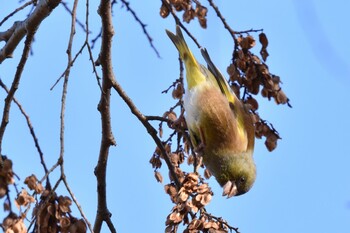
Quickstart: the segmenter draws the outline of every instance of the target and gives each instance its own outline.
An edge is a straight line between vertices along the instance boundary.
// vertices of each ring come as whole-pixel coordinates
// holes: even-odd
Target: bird
[[[256,177],[256,166],[253,158],[255,135],[255,128],[248,108],[235,94],[222,74],[212,61],[206,49],[202,47],[200,49],[202,55],[207,65],[205,66],[199,63],[189,48],[185,40],[179,25],[176,25],[176,35],[167,29],[166,32],[178,51],[181,59],[185,65],[186,79],[186,87],[183,102],[185,113],[185,121],[190,135],[190,139],[195,148],[195,151],[199,151],[203,159],[204,165],[213,175],[223,189],[223,196],[231,197],[241,195],[248,192],[254,184]]]

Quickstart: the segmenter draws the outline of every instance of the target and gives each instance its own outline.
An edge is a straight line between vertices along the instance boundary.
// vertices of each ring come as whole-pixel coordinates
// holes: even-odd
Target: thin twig
[[[14,23],[15,27],[13,32],[6,42],[6,43],[0,51],[0,64],[6,59],[12,56],[13,52],[19,43],[25,36],[29,31],[33,32],[33,29],[37,29],[40,24],[57,6],[62,0],[47,0],[45,1],[39,1],[32,14],[23,21],[18,21]]]
[[[160,57],[160,55],[158,51],[155,47],[153,43],[153,40],[146,29],[147,25],[143,23],[137,15],[135,11],[130,7],[130,3],[125,0],[121,0],[121,1],[126,7],[128,11],[130,11],[134,18],[140,25],[142,28],[143,32],[146,36],[150,44],[150,45],[158,57],[159,59]]]
[[[91,224],[88,220],[88,219],[83,211],[83,210],[77,199],[71,189],[67,181],[65,175],[63,178],[62,176],[63,183],[64,181],[65,186],[73,201],[77,207],[86,224],[87,224],[89,229],[91,233],[93,233],[93,229]]]
[[[9,117],[11,105],[11,103],[14,97],[14,95],[19,86],[20,79],[21,79],[25,64],[26,64],[30,50],[34,37],[34,35],[37,29],[37,27],[33,27],[35,28],[30,28],[33,30],[28,31],[24,46],[23,52],[15,74],[15,76],[10,89],[6,98],[5,101],[2,119],[0,127],[0,155],[2,154],[2,146],[3,138],[6,128],[7,125],[9,121]],[[1,165],[3,163],[1,155],[0,157],[0,161]]]
[[[75,56],[72,60],[69,66],[66,67],[66,68],[60,76],[56,81],[51,87],[50,90],[52,91],[62,78],[65,77],[67,70],[74,65],[75,62],[78,57],[82,52],[85,47],[86,45],[87,47],[87,43],[85,42],[79,50],[75,55]]]
[[[236,52],[238,49],[239,44],[237,39],[235,31],[227,24],[226,20],[221,13],[218,7],[214,4],[213,0],[208,0],[208,1],[210,5],[214,10],[222,22],[225,28],[227,29],[234,41],[234,48],[232,56],[232,61],[234,61],[236,57]]]
[[[71,189],[67,181],[64,170],[64,155],[65,143],[64,145],[65,139],[65,114],[66,100],[68,89],[68,82],[71,68],[74,61],[72,59],[72,47],[75,33],[76,15],[77,8],[78,4],[78,0],[75,0],[74,3],[72,13],[71,30],[67,50],[67,67],[64,76],[64,80],[61,101],[60,127],[60,154],[59,159],[57,163],[60,164],[61,178],[64,183],[66,188],[84,220],[87,224],[91,232],[93,232],[91,225],[85,215],[81,207]],[[80,51],[82,51],[86,44],[83,45]],[[77,57],[78,53],[74,59]]]
[[[64,145],[65,127],[65,112],[66,100],[68,85],[68,83],[70,72],[72,61],[72,53],[71,53],[74,36],[75,32],[76,10],[77,5],[79,0],[75,0],[74,3],[72,14],[72,18],[71,29],[67,50],[67,64],[66,69],[64,73],[64,80],[62,94],[61,99],[61,103],[60,124],[60,155],[59,155],[61,162],[61,169],[63,166],[64,151],[65,147]]]
[[[68,3],[63,1],[61,3],[67,12],[71,14],[72,18],[73,17],[73,13],[71,9],[68,7]],[[90,33],[88,30],[88,28],[85,28],[84,24],[77,18],[76,19],[76,23],[85,31],[83,32]]]
[[[235,31],[235,34],[247,34],[252,33],[261,32],[264,30],[262,29],[248,29],[250,30],[239,31]]]
[[[98,39],[100,39],[102,35],[102,28],[99,33],[95,36],[96,37],[92,39],[91,42],[91,49],[94,49],[96,43]]]
[[[173,121],[167,118],[159,116],[145,116],[147,121],[158,121],[165,122],[169,124],[173,123]]]
[[[112,85],[113,87],[128,106],[131,111],[139,120],[144,126],[160,150],[169,169],[171,175],[174,179],[177,189],[181,188],[180,187],[180,183],[175,172],[175,170],[167,152],[166,151],[162,142],[157,135],[157,130],[148,122],[147,117],[142,114],[134,104],[130,98],[125,92],[116,80],[113,80]]]
[[[96,67],[96,65],[93,59],[92,48],[91,48],[89,43],[87,41],[87,46],[90,60],[92,64],[93,70],[93,72],[95,75],[97,83],[101,91],[102,91],[101,78],[98,73]],[[87,39],[88,41],[88,38]]]
[[[18,12],[22,10],[28,6],[37,2],[37,0],[33,0],[29,1],[24,4],[16,9],[8,15],[5,17],[4,18],[0,23],[0,28],[4,22],[5,22],[14,15]]]
[[[69,66],[73,66],[76,60],[80,54],[81,54],[85,47],[87,47],[91,63],[92,63],[93,71],[94,75],[95,74],[98,85],[100,88],[101,91],[102,89],[100,81],[101,79],[99,76],[97,72],[96,67],[92,53],[91,47],[89,43],[89,33],[90,35],[89,28],[88,18],[89,14],[89,4],[87,0],[86,7],[86,19],[85,23],[86,31],[85,29],[86,35],[86,39],[84,43],[79,50],[75,55],[74,59],[71,61],[71,65]],[[55,87],[64,76],[68,68],[68,66],[66,69],[60,76],[52,86],[49,90],[53,90]]]
[[[212,8],[213,8],[217,15],[220,19],[222,22],[224,26],[229,32],[234,40],[236,40],[235,31],[227,24],[226,20],[221,13],[218,7],[214,4],[213,0],[208,0],[209,3]]]
[[[201,212],[203,214],[210,218],[214,219],[223,225],[225,225],[232,231],[233,229],[236,233],[240,233],[238,228],[230,226],[229,224],[220,217],[213,216],[213,215],[209,213],[203,208]]]
[[[50,174],[51,173],[60,165],[60,161],[58,160],[48,171],[44,176],[39,182],[42,183],[46,178],[47,180],[47,178]]]
[[[86,32],[86,37],[85,42],[87,45],[88,52],[89,54],[89,58],[91,62],[93,70],[93,74],[94,73],[99,87],[102,92],[101,78],[100,78],[96,69],[96,65],[94,61],[94,58],[92,53],[92,49],[89,42],[89,7],[89,0],[86,0],[86,19],[85,23],[87,31]]]
[[[31,134],[40,157],[40,160],[44,170],[45,174],[49,173],[44,159],[44,155],[40,147],[38,139],[35,133],[34,128],[30,120],[30,118],[28,114],[27,114],[22,106],[16,98],[14,96],[13,100],[20,110],[22,114],[25,118],[29,129]],[[3,82],[1,78],[0,79],[0,86],[8,93],[9,91],[7,87]],[[47,177],[47,187],[50,188],[51,184],[50,185],[49,177]]]
[[[201,48],[201,46],[197,40],[190,32],[181,22],[181,21],[176,14],[173,8],[169,2],[169,0],[162,0],[162,3],[167,7],[169,11],[172,15],[177,25],[178,24],[186,33],[193,41],[197,46],[199,48]]]

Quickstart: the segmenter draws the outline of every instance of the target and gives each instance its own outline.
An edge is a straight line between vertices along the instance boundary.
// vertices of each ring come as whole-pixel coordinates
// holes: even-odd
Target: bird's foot
[[[204,151],[205,147],[205,144],[201,142],[196,148],[195,151],[198,155],[203,156]]]
[[[186,125],[185,119],[182,113],[179,117],[180,118],[178,118],[172,122],[173,123],[168,124],[170,128],[177,129],[183,129],[187,126]]]

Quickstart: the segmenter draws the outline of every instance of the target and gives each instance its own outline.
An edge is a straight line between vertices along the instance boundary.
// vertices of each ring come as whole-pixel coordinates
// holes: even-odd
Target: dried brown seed
[[[0,199],[2,198],[7,194],[8,190],[7,184],[4,182],[2,177],[0,177]]]
[[[277,146],[277,144],[278,136],[273,133],[269,135],[266,139],[265,144],[267,148],[270,152],[274,150]]]
[[[251,106],[251,110],[255,111],[257,110],[259,106],[257,100],[255,98],[251,97],[250,97],[246,100],[246,104],[249,104]]]
[[[60,225],[63,229],[67,229],[70,225],[71,223],[69,218],[65,217],[61,217],[59,220]]]
[[[160,172],[156,171],[155,172],[155,177],[157,181],[157,182],[162,183],[163,182],[163,178]]]
[[[177,120],[177,116],[175,112],[172,111],[168,113],[167,118],[172,121],[173,121]]]
[[[207,14],[207,10],[208,12],[207,8],[201,5],[197,4],[195,11],[196,16],[199,18],[205,18]]]
[[[251,119],[252,117],[253,124],[255,124],[260,121],[260,117],[257,113],[253,113],[252,115],[251,113]]]
[[[200,231],[203,225],[203,222],[201,220],[194,218],[188,226],[188,229],[190,230],[196,230],[192,232],[199,232],[198,231],[199,229]],[[193,231],[190,231],[191,232]]]
[[[59,196],[58,199],[58,206],[61,212],[62,211],[64,213],[69,213],[71,212],[70,207],[71,203],[72,205],[72,200],[67,196]]]
[[[204,176],[207,180],[208,179],[212,176],[211,172],[207,169],[206,168],[204,172]]]
[[[281,90],[279,90],[275,99],[277,104],[284,104],[288,102],[288,99],[285,93]]]
[[[259,34],[259,41],[264,49],[265,48],[268,46],[268,40],[266,34],[262,32],[262,33]]]
[[[72,233],[86,233],[87,229],[86,225],[83,219],[81,219],[77,221],[72,224],[71,225],[69,228],[69,232]]]
[[[161,123],[159,126],[158,133],[160,138],[164,137],[163,136],[163,128]]]
[[[26,206],[29,204],[35,202],[35,199],[30,195],[28,193],[25,189],[21,189],[23,190],[20,192],[15,200],[15,203],[18,208],[21,206],[27,207]]]
[[[25,185],[26,183],[27,185],[30,190],[34,190],[36,193],[40,194],[42,193],[44,189],[41,183],[38,183],[38,181],[35,175],[33,174],[30,176],[26,177],[25,182],[24,180]]]
[[[187,163],[188,165],[192,165],[193,164],[195,159],[193,155],[191,155],[193,154],[189,155],[187,159]]]
[[[176,89],[175,87],[172,93],[172,97],[175,99],[181,99],[184,93],[184,89],[182,84],[178,83],[180,84],[177,84]]]
[[[236,68],[234,64],[232,62],[227,68],[227,74],[228,72],[229,76],[233,76],[236,72]],[[233,79],[232,81],[234,81]]]
[[[181,215],[181,214],[177,212],[174,212],[170,214],[168,218],[170,218],[168,219],[174,223],[178,223],[182,221],[183,217],[183,215]]]
[[[205,18],[198,18],[200,26],[205,29],[207,28],[207,19]]]
[[[157,156],[152,156],[149,162],[152,164],[152,168],[156,168],[156,169],[160,168],[162,164],[161,159]]]
[[[265,86],[261,91],[261,95],[266,98],[267,96],[268,98],[269,92],[269,91]]]
[[[165,192],[169,195],[172,201],[175,202],[177,194],[177,191],[174,185],[175,184],[168,184],[164,186],[164,188]]]
[[[263,61],[266,61],[268,56],[269,56],[269,54],[267,50],[265,49],[261,49],[260,53],[262,58],[263,58]]]
[[[256,43],[254,38],[252,36],[248,35],[247,37],[243,37],[239,43],[242,49],[250,49],[255,46]]]
[[[183,21],[187,23],[189,23],[193,18],[194,20],[195,15],[195,11],[192,9],[188,9],[190,10],[186,10],[183,15]]]
[[[241,96],[240,95],[240,87],[237,83],[233,83],[231,86],[232,91],[233,90],[237,97]]]
[[[189,196],[189,195],[185,190],[181,190],[181,188],[178,195],[178,202],[186,202],[188,200]]]
[[[170,12],[168,8],[165,4],[162,4],[161,8],[160,9],[160,15],[162,18],[166,18],[169,14]]]

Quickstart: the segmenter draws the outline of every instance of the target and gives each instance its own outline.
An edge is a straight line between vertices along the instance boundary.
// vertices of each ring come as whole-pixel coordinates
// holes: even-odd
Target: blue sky
[[[278,106],[264,99],[260,101],[259,115],[273,123],[283,138],[274,152],[268,153],[261,139],[256,142],[255,156],[258,172],[256,183],[250,192],[245,195],[227,200],[221,196],[221,189],[213,178],[209,180],[215,194],[207,209],[211,213],[222,217],[244,232],[348,232],[350,225],[350,173],[349,124],[350,48],[346,42],[350,35],[348,28],[350,3],[345,0],[323,1],[299,1],[253,0],[251,1],[222,1],[217,3],[228,22],[235,30],[258,29],[263,28],[269,39],[269,56],[267,63],[271,72],[281,77],[284,89],[294,107]],[[163,190],[163,186],[155,181],[152,169],[148,161],[153,152],[155,145],[145,130],[132,114],[117,94],[113,92],[112,101],[113,130],[118,146],[111,148],[107,182],[109,209],[118,232],[140,232],[140,227],[145,232],[164,232],[165,220],[172,207],[170,200]],[[178,76],[178,53],[165,33],[165,28],[174,31],[175,26],[172,18],[162,19],[159,15],[160,1],[150,1],[146,4],[131,2],[131,6],[145,23],[162,58],[156,56],[139,26],[128,12],[118,4],[114,10],[115,35],[113,45],[113,65],[117,79],[142,112],[147,115],[161,115],[175,102],[170,95],[161,94]],[[52,91],[48,90],[65,69],[70,17],[61,6],[39,28],[33,48],[34,55],[29,60],[16,95],[30,116],[49,166],[56,162],[59,154],[59,120],[61,83]],[[85,50],[78,59],[71,73],[67,98],[65,167],[69,183],[92,224],[96,211],[96,181],[93,173],[99,151],[100,133],[100,116],[97,110],[99,91]],[[3,152],[13,160],[15,173],[23,178],[33,173],[40,177],[44,175],[39,163],[39,159],[25,122],[17,108],[13,105],[10,120],[3,144]],[[209,7],[207,30],[201,29],[196,21],[187,26],[197,38],[201,45],[207,48],[214,62],[224,72],[230,61],[233,44],[231,38]],[[0,77],[9,87],[22,50],[22,44],[16,51],[13,59],[6,60],[0,66]],[[90,12],[91,31],[98,33],[100,20],[94,7]],[[0,19],[16,6],[15,2],[1,1]],[[84,35],[78,27],[73,51],[78,51],[84,40]],[[199,60],[204,62],[194,44],[187,38],[189,45]],[[85,3],[81,0],[79,14],[83,22]],[[13,23],[13,19],[0,28],[2,32]],[[5,93],[0,91],[0,99],[5,98]],[[94,51],[96,59],[100,43]],[[66,195],[62,186],[58,191]],[[162,168],[163,176],[167,176],[166,170]],[[24,14],[16,20],[25,18]]]

